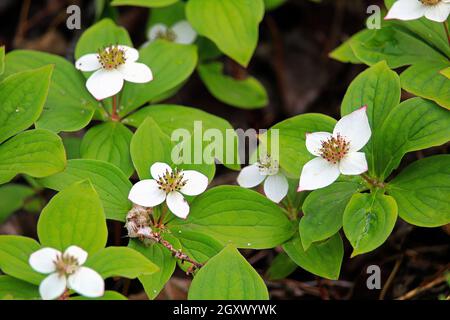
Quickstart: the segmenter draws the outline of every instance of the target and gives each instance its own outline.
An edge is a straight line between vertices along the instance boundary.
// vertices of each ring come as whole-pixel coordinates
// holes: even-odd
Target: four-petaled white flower
[[[78,70],[89,72],[95,71],[86,82],[86,86],[89,92],[98,100],[102,100],[115,95],[120,92],[125,81],[136,83],[146,83],[152,80],[153,76],[149,67],[145,64],[136,62],[139,57],[139,53],[136,49],[122,45],[115,45],[105,48],[96,53],[92,53],[84,55],[77,60],[75,65]]]
[[[88,256],[87,252],[77,246],[70,246],[62,253],[55,249],[47,247],[41,249],[33,253],[29,258],[29,263],[34,270],[40,273],[49,274],[41,283],[39,287],[39,291],[43,300],[52,300],[58,298],[65,292],[66,288],[71,289],[84,296],[93,298],[103,296],[104,292],[104,280],[97,272],[90,268],[82,266],[85,262]]]
[[[129,200],[138,205],[146,207],[153,207],[162,203],[166,200],[167,205],[171,212],[177,216],[184,219],[189,215],[189,205],[182,195],[195,196],[200,194],[206,190],[208,183],[208,178],[199,172],[192,170],[184,170],[172,169],[167,163],[156,162],[150,167],[150,172],[153,179],[142,180],[135,184],[130,191],[129,196]]]
[[[143,47],[147,46],[150,43],[158,39],[164,39],[173,42],[183,44],[191,44],[197,39],[197,34],[188,21],[183,20],[176,23],[172,26],[170,28],[166,25],[161,23],[157,23],[150,28],[147,34],[148,42],[144,43]]]
[[[237,181],[240,186],[247,188],[252,188],[258,185],[264,181],[264,192],[268,198],[274,202],[278,203],[288,194],[288,183],[287,179],[279,170],[278,161],[273,159],[269,156],[266,155],[257,162],[242,169],[238,176]]]
[[[364,152],[359,152],[369,141],[371,135],[371,131],[366,112],[366,106],[359,109],[341,118],[337,123],[332,134],[327,132],[322,132],[308,133],[306,136],[306,147],[308,151],[317,157],[311,160],[304,165],[301,173],[298,191],[313,190],[325,187],[331,184],[338,178],[341,173],[345,175],[358,175],[368,171],[368,165]]]
[[[428,19],[438,22],[445,22],[450,14],[450,0],[397,0],[393,5],[385,18],[386,19],[413,20],[418,19],[424,16]]]

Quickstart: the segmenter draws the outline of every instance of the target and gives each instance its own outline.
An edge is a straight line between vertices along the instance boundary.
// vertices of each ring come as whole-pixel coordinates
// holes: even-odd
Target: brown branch
[[[416,288],[397,298],[395,299],[398,300],[407,300],[412,298],[446,281],[446,277],[445,275],[441,275],[441,276],[422,286],[420,286]]]

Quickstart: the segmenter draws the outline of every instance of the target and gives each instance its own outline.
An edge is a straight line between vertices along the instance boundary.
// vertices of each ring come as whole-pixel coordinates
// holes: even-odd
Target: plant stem
[[[377,180],[370,177],[366,174],[364,173],[360,176],[365,180],[371,185],[378,188],[384,188],[385,186],[386,185],[382,182],[377,181]]]
[[[120,118],[117,112],[117,106],[118,102],[116,101],[118,100],[117,95],[114,95],[112,99],[112,110],[111,119],[114,121],[120,121]]]
[[[445,22],[443,23],[445,31],[447,38],[449,46],[450,48],[450,38],[449,27],[447,21],[443,21]]]
[[[172,244],[162,238],[160,233],[155,232],[151,231],[149,235],[143,236],[144,238],[152,240],[160,244],[170,251],[175,258],[179,259],[183,262],[186,261],[190,263],[196,268],[200,268],[204,265],[195,261],[186,254],[184,253],[180,250],[175,249]]]

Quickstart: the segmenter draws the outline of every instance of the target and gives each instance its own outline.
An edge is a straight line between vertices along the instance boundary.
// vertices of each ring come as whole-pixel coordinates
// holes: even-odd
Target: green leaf
[[[121,221],[125,221],[126,214],[131,209],[132,205],[128,199],[128,195],[132,185],[123,172],[113,165],[102,161],[94,160],[74,159],[68,161],[67,168],[62,172],[57,174],[40,180],[41,185],[54,190],[61,191],[72,184],[85,180],[89,180],[97,192],[103,205],[105,212],[106,218]]]
[[[113,45],[119,44],[120,45],[133,46],[127,30],[124,28],[116,25],[111,19],[105,18],[88,28],[81,36],[77,43],[75,50],[75,58],[77,59],[86,54],[92,53],[96,53],[99,49]]]
[[[163,288],[174,272],[176,265],[176,260],[168,249],[157,243],[150,244],[146,246],[140,241],[131,239],[128,246],[138,251],[159,267],[160,270],[150,275],[139,276],[139,280],[142,284],[149,299],[155,299]],[[164,233],[164,239],[168,241],[177,249],[181,249],[180,243],[174,238]]]
[[[151,25],[152,26],[158,23],[164,24],[170,27],[181,20],[185,20],[185,3],[181,1],[177,1],[171,5],[152,9],[147,26],[149,30]]]
[[[81,158],[80,152],[81,138],[76,136],[62,136],[62,141],[67,154],[67,159],[77,159]]]
[[[20,173],[29,175],[33,177],[44,177],[54,174],[63,170],[66,164],[66,159],[64,147],[60,138],[52,132],[41,129],[36,129],[23,132],[19,134],[0,145],[0,184],[7,182]]]
[[[150,174],[150,168],[153,163],[160,162],[171,163],[171,156],[170,158],[172,147],[171,142],[168,136],[162,132],[157,123],[151,118],[147,118],[139,127],[132,138],[130,148],[132,160],[140,179],[142,180],[152,178]]]
[[[107,229],[102,205],[96,191],[88,181],[83,181],[66,188],[53,197],[41,213],[38,223],[37,229],[39,238],[42,245],[47,246],[63,251],[73,244],[85,249],[90,255],[104,248],[107,240]]]
[[[180,242],[183,252],[195,261],[201,263],[205,263],[209,259],[216,255],[223,249],[223,245],[219,242],[213,238],[204,234],[196,232],[191,232],[187,231],[185,232],[179,232],[174,235]],[[179,263],[180,268],[186,271],[193,265],[189,262]]]
[[[273,10],[277,8],[286,2],[286,0],[264,0],[265,7],[266,11],[268,11]]]
[[[81,155],[83,159],[89,159],[102,160],[111,163],[121,169],[128,178],[133,174],[134,170],[130,154],[130,145],[133,134],[127,127],[120,123],[116,122],[107,122],[93,127],[88,130],[82,141],[81,148]]]
[[[303,165],[314,157],[314,156],[307,151],[305,142],[306,138],[306,133],[322,131],[332,132],[337,120],[325,115],[310,113],[312,114],[304,114],[293,117],[283,121],[275,125],[268,131],[260,136],[261,145],[273,154],[271,150],[272,143],[279,150],[279,160],[280,166],[290,178],[299,179]],[[277,142],[277,135],[278,133],[279,145]]]
[[[280,252],[272,261],[270,266],[266,273],[268,280],[281,280],[287,277],[294,272],[297,268],[297,264],[284,252]]]
[[[419,61],[429,61],[446,62],[447,58],[424,42],[423,41],[400,29],[389,25],[378,29],[372,30],[366,34],[365,39],[360,38],[359,41],[353,41],[350,43],[354,53],[360,60],[369,65],[373,65],[381,61],[385,60],[388,65],[392,68],[397,68],[402,66],[414,64]]]
[[[142,275],[152,274],[160,270],[158,267],[143,255],[137,251],[126,247],[109,247],[99,251],[87,259],[86,265],[99,273],[104,279],[117,276],[132,279]]]
[[[352,43],[357,42],[368,37],[372,30],[362,30],[354,35],[335,49],[329,54],[329,57],[338,61],[345,63],[349,63],[358,64],[363,63],[355,54],[352,48]]]
[[[243,80],[237,80],[223,74],[223,64],[219,62],[214,62],[206,64],[200,65],[198,69],[201,78],[212,95],[219,100],[233,106],[245,109],[253,109],[265,107],[268,103],[268,97],[265,89],[258,80],[250,76]]]
[[[450,67],[448,67],[440,71],[440,73],[449,79],[450,79]]]
[[[369,68],[357,76],[350,85],[344,97],[341,107],[341,115],[344,116],[364,106],[367,106],[367,114],[372,132],[371,138],[367,144],[362,150],[365,152],[371,175],[379,175],[380,173],[377,169],[376,156],[379,151],[376,145],[382,145],[383,141],[380,137],[381,133],[380,129],[391,111],[395,107],[400,103],[400,95],[401,91],[399,78],[397,74],[389,69],[385,61],[383,61]]]
[[[12,277],[34,284],[39,284],[45,276],[34,271],[29,264],[29,258],[32,253],[40,249],[40,244],[33,239],[21,236],[0,235],[0,268],[2,272]]]
[[[411,93],[434,101],[438,104],[447,109],[450,109],[450,80],[439,72],[442,70],[450,66],[448,62],[441,63],[439,62],[422,62],[422,61],[413,65],[404,71],[400,76],[402,88]]]
[[[0,143],[15,135],[31,126],[37,120],[41,113],[47,96],[53,67],[47,66],[42,68],[18,73],[10,76],[0,82],[0,104],[2,108],[0,115]]]
[[[302,268],[318,276],[333,280],[338,280],[344,253],[343,242],[338,232],[337,234],[325,241],[311,244],[311,245],[307,251],[303,250],[302,241],[298,235],[289,241],[283,244],[283,248],[291,259]]]
[[[37,286],[31,284],[9,276],[1,275],[0,278],[0,300],[23,300],[40,299],[39,291]]]
[[[5,48],[4,46],[0,46],[0,77],[3,74],[5,66]]]
[[[230,245],[228,246],[206,263],[196,274],[189,289],[188,296],[188,300],[268,300],[269,296],[267,288],[263,280],[253,267],[247,261],[239,252],[237,249]]]
[[[7,64],[5,73],[10,74],[25,70],[44,66],[49,64],[53,64],[54,68],[51,79],[47,100],[41,116],[38,120],[36,124],[38,128],[48,129],[55,132],[66,131],[76,131],[85,127],[91,120],[95,110],[100,108],[99,103],[91,95],[87,90],[85,84],[86,81],[82,74],[74,67],[74,64],[59,56],[42,52],[27,50],[16,50],[9,53],[6,57]]]
[[[381,180],[387,178],[393,170],[397,168],[401,160],[406,153],[418,150],[424,149],[443,144],[450,140],[450,113],[433,102],[419,98],[414,98],[405,101],[393,109],[381,129],[381,133],[380,138],[377,142],[377,159],[376,163]]]
[[[139,62],[148,65],[152,71],[154,80],[144,84],[140,84],[126,83],[121,96],[119,114],[124,116],[148,102],[178,86],[188,79],[193,72],[197,64],[198,59],[196,46],[173,43],[165,40],[158,40],[139,50],[140,55]]]
[[[219,48],[224,53],[243,66],[247,66],[256,47],[258,40],[258,26],[262,19],[264,14],[264,4],[262,0],[190,0],[186,6],[186,15],[189,21],[197,32],[213,41]]]
[[[450,223],[450,155],[438,155],[419,160],[410,165],[388,184],[387,189],[388,193],[394,197],[398,205],[398,209],[400,217],[411,224],[424,227],[433,227],[442,226]]]
[[[295,231],[295,227],[286,216],[283,210],[274,203],[255,191],[250,190],[235,186],[220,186],[211,189],[197,197],[192,203],[189,216],[186,220],[174,219],[167,225],[175,235],[179,232],[192,231],[209,235],[224,244],[233,244],[237,247],[259,249],[272,248],[289,239]]]
[[[361,187],[360,183],[350,182],[337,182],[327,187],[311,192],[306,199],[302,208],[304,215],[300,221],[299,230],[303,247],[306,251],[313,242],[321,241],[327,239],[338,232],[342,225],[342,221],[345,208],[353,194],[358,191]]]
[[[395,226],[398,211],[396,202],[393,197],[380,194],[377,190],[374,194],[354,194],[345,209],[343,220],[343,228],[346,236],[354,249],[351,257],[361,254],[369,252],[375,249],[385,242]]]
[[[153,8],[154,7],[162,7],[170,5],[177,2],[179,0],[113,0],[110,5],[117,6],[136,6]]]
[[[13,213],[19,209],[23,207],[26,199],[30,197],[34,194],[34,190],[27,186],[16,184],[7,184],[9,185],[0,186],[0,204],[1,202],[0,211],[0,224]]]
[[[90,298],[82,296],[78,296],[70,297],[70,300],[115,300],[129,300],[125,296],[115,291],[109,291],[107,290],[102,297],[96,298]]]
[[[140,126],[147,117],[151,117],[157,123],[160,128],[168,137],[172,137],[174,131],[184,129],[188,131],[193,139],[202,139],[203,133],[212,129],[219,130],[222,137],[225,137],[223,149],[221,148],[213,154],[227,167],[234,170],[239,170],[240,166],[237,162],[238,149],[237,140],[237,135],[229,122],[221,118],[198,109],[194,108],[176,105],[154,105],[143,108],[124,119],[122,123],[136,127]],[[208,141],[204,141],[204,148],[211,143]],[[190,158],[191,161],[186,162],[196,163],[195,159]],[[230,143],[232,147],[227,147]]]

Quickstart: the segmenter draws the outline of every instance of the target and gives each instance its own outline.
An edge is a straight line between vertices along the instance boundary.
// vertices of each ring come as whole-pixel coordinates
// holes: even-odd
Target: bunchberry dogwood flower
[[[88,90],[98,101],[116,95],[121,90],[125,81],[136,83],[145,83],[150,81],[154,78],[149,67],[145,64],[136,62],[139,57],[139,53],[136,49],[122,45],[113,45],[100,50],[96,53],[87,54],[81,57],[76,61],[75,65],[78,70],[89,72],[95,71],[86,82],[86,86]]]
[[[438,22],[445,22],[450,14],[450,0],[397,0],[393,5],[385,18],[386,19],[413,20],[418,19],[424,16],[428,19]]]
[[[189,215],[189,205],[182,194],[191,196],[195,196],[200,194],[206,190],[208,183],[208,178],[199,172],[192,170],[179,170],[175,168],[174,171],[167,163],[156,162],[150,167],[150,172],[153,179],[149,179],[140,181],[133,186],[129,194],[129,200],[138,205],[146,207],[153,207],[162,203],[166,200],[167,205],[171,212],[177,216],[184,219]]]
[[[279,166],[278,161],[266,155],[257,162],[242,169],[238,176],[237,181],[239,185],[245,188],[252,188],[258,185],[264,181],[264,192],[269,199],[277,203],[278,203],[287,195],[288,189],[288,183],[287,179],[279,170]]]
[[[77,246],[70,246],[62,253],[55,249],[47,247],[34,252],[29,258],[29,263],[34,270],[40,273],[49,274],[41,283],[39,287],[39,291],[43,300],[52,300],[58,298],[65,292],[66,288],[71,289],[84,296],[93,298],[103,296],[104,292],[104,280],[97,272],[90,268],[82,266],[85,262],[88,256],[87,252]]]
[[[301,173],[298,191],[313,190],[325,187],[331,184],[338,178],[340,174],[349,175],[358,175],[368,170],[368,166],[364,152],[357,152],[362,149],[370,139],[371,131],[366,112],[366,106],[359,109],[341,118],[337,123],[332,133],[324,132],[307,133],[306,138],[306,147],[309,152],[317,157],[311,160],[304,165]]]
[[[156,24],[150,28],[147,34],[147,38],[150,40],[143,44],[144,47],[157,39],[164,39],[173,42],[183,44],[191,44],[196,40],[197,34],[188,21],[182,20],[169,27],[167,25],[160,23]]]

